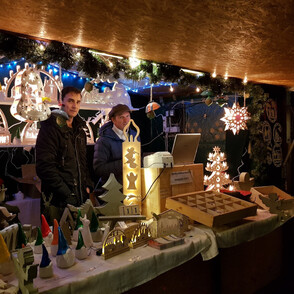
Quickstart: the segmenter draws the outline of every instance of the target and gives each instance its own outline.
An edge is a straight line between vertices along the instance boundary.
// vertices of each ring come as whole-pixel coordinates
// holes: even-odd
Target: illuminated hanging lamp
[[[155,103],[152,99],[152,87],[153,87],[151,83],[150,90],[150,100],[145,109],[145,112],[147,116],[149,119],[153,119],[156,116],[154,111],[160,108],[160,106],[156,101]]]
[[[249,118],[250,120],[250,115],[247,110],[247,106],[241,107],[240,107],[238,103],[235,102],[232,107],[233,108],[226,107],[224,108],[225,112],[225,116],[220,119],[225,122],[225,132],[226,130],[230,130],[235,134],[233,135],[238,134],[240,130],[244,130],[248,128],[247,127],[246,123]],[[245,93],[244,95],[244,106],[245,104]]]

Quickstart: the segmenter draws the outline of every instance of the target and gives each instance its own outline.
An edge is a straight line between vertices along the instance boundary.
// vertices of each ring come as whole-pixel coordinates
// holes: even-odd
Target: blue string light
[[[77,82],[82,83],[80,82],[87,81],[91,81],[91,79],[87,78],[79,77],[77,72],[69,71],[62,70],[62,76],[64,80],[71,78],[75,79],[78,78]],[[21,62],[25,61],[25,58],[21,58],[21,59],[0,64],[0,68],[4,69],[5,67],[10,70],[11,69],[20,62]],[[150,81],[146,81],[144,86],[136,88],[132,88],[128,86],[125,86],[126,90],[134,93],[138,93],[140,90],[145,89],[149,89],[151,86],[149,82]],[[96,88],[98,88],[100,92],[104,92],[105,88],[108,86],[111,90],[114,84],[112,83],[104,82],[100,82],[102,83],[96,83],[94,84]],[[152,84],[153,89],[154,88],[158,87],[167,86],[168,87],[177,85],[177,83],[158,82],[160,83],[156,84]],[[58,65],[50,64],[47,66],[47,70],[52,69],[55,75],[59,74],[60,69]],[[42,65],[42,62],[37,63]]]
[[[128,87],[130,86],[125,86],[126,90],[131,92],[138,93],[140,90],[145,89],[149,89],[151,86],[149,83],[150,82],[146,82],[144,86],[136,88],[133,88],[135,89]],[[152,84],[152,87],[153,88],[165,86],[168,87],[172,86],[176,86],[179,84],[175,83],[160,82],[157,84]]]

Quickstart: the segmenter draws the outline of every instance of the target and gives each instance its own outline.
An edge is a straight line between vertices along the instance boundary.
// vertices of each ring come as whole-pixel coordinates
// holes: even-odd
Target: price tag
[[[123,221],[119,221],[117,222],[122,229],[126,229],[127,227],[126,223]]]
[[[189,170],[185,171],[172,172],[170,176],[170,183],[171,185],[182,184],[191,183],[193,181],[192,178],[191,171]]]

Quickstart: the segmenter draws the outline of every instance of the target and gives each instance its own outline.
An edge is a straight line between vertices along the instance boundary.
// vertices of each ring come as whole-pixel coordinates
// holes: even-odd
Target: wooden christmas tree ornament
[[[119,215],[119,208],[122,204],[122,202],[125,198],[125,196],[119,191],[122,187],[122,185],[118,182],[117,181],[113,173],[111,173],[108,180],[107,181],[103,186],[104,189],[108,190],[103,194],[98,197],[106,203],[102,205],[97,207],[98,208],[100,213],[106,216],[114,216]]]
[[[205,169],[210,172],[212,172],[210,176],[205,175],[204,178],[204,185],[208,186],[206,190],[214,190],[220,193],[220,189],[225,187],[222,186],[229,184],[232,181],[229,179],[229,175],[225,172],[228,168],[228,166],[225,160],[226,160],[225,154],[221,152],[219,147],[215,146],[213,149],[214,153],[209,153],[209,155],[208,159],[211,163],[208,162]]]

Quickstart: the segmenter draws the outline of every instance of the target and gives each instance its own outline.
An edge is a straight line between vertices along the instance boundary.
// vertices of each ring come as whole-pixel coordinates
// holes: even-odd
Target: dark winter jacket
[[[94,149],[93,167],[95,175],[98,182],[100,178],[100,185],[102,185],[108,180],[110,173],[114,174],[118,182],[122,184],[123,183],[122,176],[122,146],[123,140],[118,137],[116,133],[112,130],[113,124],[111,120],[101,127],[99,134],[99,139],[96,141]],[[133,129],[129,129],[129,134],[135,137],[136,133]]]
[[[53,197],[50,203],[54,206],[64,208],[68,203],[73,205],[78,206],[88,198],[86,191],[86,186],[91,187],[92,185],[87,165],[86,150],[86,135],[84,130],[85,126],[84,120],[79,115],[73,119],[72,128],[69,128],[66,124],[62,126],[57,124],[57,116],[51,114],[51,117],[45,121],[41,122],[41,127],[37,138],[36,147],[36,168],[37,174],[41,180],[42,186],[42,191],[48,198],[52,193]]]

